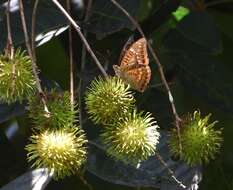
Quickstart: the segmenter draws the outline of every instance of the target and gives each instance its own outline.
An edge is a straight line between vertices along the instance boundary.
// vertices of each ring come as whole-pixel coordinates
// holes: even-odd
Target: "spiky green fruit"
[[[208,163],[210,159],[214,159],[215,155],[219,150],[221,145],[222,139],[221,134],[221,130],[214,129],[216,122],[209,123],[209,121],[211,114],[208,115],[201,119],[201,115],[200,111],[194,111],[193,115],[189,115],[185,118],[183,123],[181,127],[181,139],[182,151],[180,155],[179,143],[176,130],[174,128],[170,134],[170,139],[169,146],[172,154],[179,157],[191,166],[206,163]]]
[[[9,104],[17,101],[21,102],[29,97],[33,95],[36,89],[36,82],[33,75],[32,68],[32,62],[29,56],[25,55],[25,52],[20,50],[21,49],[17,49],[12,59],[11,60],[8,56],[2,55],[0,55],[0,101],[4,102]]]
[[[110,77],[106,79],[103,79],[99,77],[99,78],[93,81],[90,86],[86,94],[85,100],[89,116],[95,124],[107,124],[112,123],[117,119],[118,119],[130,111],[134,107],[135,99],[134,99],[132,91],[129,90],[130,86],[125,84],[122,80],[116,77]]]
[[[35,96],[30,98],[29,100],[29,104],[28,108],[29,112],[29,116],[32,120],[34,124],[34,125],[37,129],[52,128],[68,127],[72,126],[76,121],[77,123],[77,105],[74,105],[74,109],[71,109],[72,106],[70,100],[70,93],[67,91],[63,92],[59,92],[55,90],[51,90],[46,92],[45,93],[47,99],[46,103],[51,116],[47,117],[45,116],[44,105],[42,104],[40,96]]]
[[[149,113],[145,114],[141,113],[138,113],[134,110],[132,113],[127,115],[124,119],[120,120],[112,125],[105,127],[102,134],[101,133],[101,138],[102,142],[106,145],[107,149],[107,153],[115,159],[120,160],[127,164],[136,165],[145,160],[149,157],[155,154],[156,149],[156,145],[157,145],[159,141],[159,137],[158,126],[156,122],[153,117]]]
[[[54,178],[58,179],[66,177],[76,173],[85,162],[87,154],[86,145],[87,140],[82,130],[77,128],[69,128],[54,130],[45,130],[30,137],[30,144],[27,145],[25,149],[28,151],[27,158],[28,156],[28,161],[33,163],[31,167],[39,168],[44,167],[49,169],[49,170],[54,172]]]

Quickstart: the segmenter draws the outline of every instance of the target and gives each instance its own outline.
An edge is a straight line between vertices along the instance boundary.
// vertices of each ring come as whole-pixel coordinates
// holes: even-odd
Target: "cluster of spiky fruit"
[[[67,91],[62,93],[54,90],[46,93],[47,100],[46,104],[51,114],[47,117],[40,96],[32,96],[36,88],[36,84],[32,70],[32,63],[29,57],[18,49],[12,57],[0,55],[0,101],[8,103],[12,103],[17,101],[21,102],[25,99],[29,99],[29,115],[33,122],[34,126],[33,134],[30,139],[30,143],[26,147],[28,154],[28,159],[34,167],[45,167],[54,172],[55,179],[62,178],[73,174],[78,171],[85,161],[87,153],[86,146],[87,140],[82,129],[77,126],[77,106],[70,103],[70,95]],[[135,100],[129,85],[125,84],[120,78],[114,77],[109,77],[104,79],[100,78],[93,81],[86,93],[85,100],[90,119],[96,124],[104,126],[100,138],[103,144],[105,144],[107,153],[116,160],[120,160],[127,164],[136,165],[154,155],[159,139],[158,125],[150,113],[138,112],[135,106]],[[176,130],[171,131],[169,144],[172,154],[178,156],[190,165],[202,164],[208,162],[219,150],[222,139],[220,130],[216,130],[213,128],[216,122],[209,123],[210,114],[202,119],[199,111],[195,111],[193,115],[189,115],[184,121],[181,128],[181,138],[178,139]],[[181,142],[182,151],[180,151],[180,144]]]
[[[129,89],[129,86],[120,79],[115,77],[105,79],[99,78],[92,82],[86,94],[86,99],[87,111],[90,117],[95,124],[99,124],[103,126],[100,138],[102,142],[106,147],[106,152],[112,157],[118,160],[135,165],[155,154],[156,149],[159,139],[158,125],[150,113],[137,112],[134,104],[135,100],[132,93]],[[178,156],[190,165],[194,165],[208,162],[219,150],[222,139],[220,130],[216,130],[213,128],[216,123],[217,122],[209,123],[210,114],[202,119],[199,111],[195,111],[193,115],[189,115],[182,123],[181,130],[181,140],[178,139],[176,129],[172,130],[169,144],[172,154]],[[180,142],[182,149],[180,152]]]
[[[36,89],[36,82],[33,75],[32,68],[32,62],[29,56],[25,55],[25,52],[20,50],[18,48],[12,57],[4,54],[0,55],[0,101],[2,102],[9,103],[7,104],[13,103],[17,101],[21,102],[26,99],[33,95]]]
[[[116,160],[120,160],[128,164],[137,165],[142,161],[155,154],[156,146],[158,143],[159,136],[158,127],[153,117],[148,113],[145,114],[137,112],[134,104],[135,100],[132,91],[129,90],[129,85],[125,84],[120,78],[114,77],[110,77],[106,79],[98,78],[91,83],[90,87],[86,93],[86,98],[87,112],[94,123],[103,125],[103,131],[101,135],[101,140],[106,146],[107,153]]]
[[[32,163],[32,167],[42,167],[47,168],[52,172],[55,179],[59,179],[76,173],[82,166],[86,160],[87,154],[87,150],[86,146],[87,140],[83,130],[77,126],[77,105],[71,105],[70,96],[69,92],[57,92],[56,90],[46,91],[46,105],[49,111],[49,116],[46,112],[40,96],[33,96],[36,89],[36,82],[33,73],[32,61],[29,56],[25,55],[25,52],[18,49],[10,56],[6,54],[0,56],[0,101],[10,104],[17,101],[21,102],[26,99],[29,99],[29,115],[33,122],[33,134],[30,138],[30,142],[25,148],[28,152],[28,161]],[[85,100],[89,117],[95,124],[102,125],[103,129],[100,138],[105,147],[108,154],[116,160],[120,160],[127,164],[137,165],[155,154],[157,144],[160,136],[157,123],[150,113],[138,112],[135,106],[135,100],[129,85],[124,83],[120,78],[114,77],[109,77],[104,80],[100,77],[93,81],[86,93]],[[172,154],[179,157],[192,166],[198,164],[207,163],[219,151],[222,140],[221,134],[221,130],[215,130],[214,126],[216,122],[209,123],[210,114],[202,119],[199,111],[195,111],[193,115],[189,115],[182,123],[179,139],[175,129],[171,131],[169,145]]]
[[[43,167],[47,168],[54,173],[54,178],[57,179],[73,174],[78,171],[85,161],[87,153],[86,148],[86,143],[87,141],[83,131],[76,125],[77,121],[76,117],[77,111],[77,106],[71,105],[69,92],[60,93],[54,90],[46,93],[47,101],[46,103],[51,114],[48,116],[45,111],[40,96],[34,96],[36,88],[36,83],[32,69],[32,62],[29,56],[25,55],[25,52],[17,48],[16,52],[12,51],[12,54],[7,53],[0,55],[0,101],[10,104],[17,101],[21,102],[26,99],[29,99],[29,115],[34,122],[33,134],[30,139],[30,143],[25,147],[28,152],[28,161],[33,162],[32,166],[37,167]]]
[[[45,167],[54,172],[54,179],[64,178],[63,177],[71,175],[78,171],[84,163],[86,159],[87,152],[86,147],[87,140],[82,129],[76,125],[77,121],[76,116],[77,110],[77,106],[71,105],[70,100],[70,96],[68,92],[58,92],[54,90],[45,93],[47,98],[47,105],[50,112],[50,117],[46,116],[43,105],[39,97],[37,96],[31,98],[29,102],[29,115],[33,121],[34,125],[34,133],[30,139],[30,143],[25,147],[28,152],[28,160],[33,163],[32,166],[35,167]]]
[[[209,121],[211,114],[208,115],[201,119],[201,115],[200,111],[195,111],[191,116],[190,114],[186,117],[185,117],[181,126],[180,142],[179,141],[176,130],[173,129],[170,134],[170,139],[169,146],[172,154],[179,157],[191,166],[204,163],[208,163],[210,159],[213,159],[220,148],[222,140],[221,134],[221,130],[214,129],[215,124],[217,123],[216,121],[211,123]],[[182,146],[182,151],[180,151],[179,142]]]

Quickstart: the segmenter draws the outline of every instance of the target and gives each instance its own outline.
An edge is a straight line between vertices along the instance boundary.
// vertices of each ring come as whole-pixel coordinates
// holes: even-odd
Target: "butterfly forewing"
[[[146,40],[143,37],[132,44],[126,51],[120,63],[120,67],[117,69],[119,70],[116,74],[120,76],[125,82],[130,84],[132,88],[133,88],[141,92],[143,92],[146,88],[150,80],[151,76],[151,70],[150,70],[148,57]]]
[[[148,65],[149,63],[147,51],[147,46],[145,38],[142,38],[137,41],[133,43],[125,53],[125,54],[122,59],[120,65],[122,67],[134,63],[132,64],[137,64]]]

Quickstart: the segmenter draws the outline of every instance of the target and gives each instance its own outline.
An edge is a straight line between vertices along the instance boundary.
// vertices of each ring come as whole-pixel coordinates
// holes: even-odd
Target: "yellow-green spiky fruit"
[[[77,122],[77,105],[74,105],[74,109],[71,109],[72,106],[70,100],[70,94],[68,91],[62,92],[60,92],[53,90],[49,91],[46,91],[45,93],[47,101],[46,103],[51,116],[47,117],[45,116],[44,105],[42,104],[40,96],[35,96],[30,98],[29,100],[29,104],[28,108],[29,112],[29,116],[32,120],[34,124],[34,126],[38,129],[53,128],[68,127],[73,126],[74,123]]]
[[[193,115],[189,115],[185,118],[183,123],[181,127],[181,139],[182,151],[180,155],[179,142],[175,128],[171,131],[169,145],[171,153],[179,157],[191,166],[209,162],[209,160],[214,158],[215,154],[219,151],[221,145],[222,139],[221,134],[221,130],[214,129],[214,125],[217,123],[216,121],[211,123],[209,122],[210,114],[201,119],[201,115],[200,111],[194,111]]]
[[[135,109],[132,113],[127,115],[124,119],[120,120],[112,125],[108,126],[103,129],[103,134],[102,132],[101,137],[102,142],[106,145],[107,149],[107,153],[115,159],[120,160],[127,164],[136,165],[145,160],[149,157],[155,154],[156,149],[156,145],[157,145],[159,141],[159,137],[158,126],[156,122],[153,117],[149,113],[145,114],[141,113],[137,113]]]
[[[107,124],[112,123],[117,119],[118,119],[130,111],[134,107],[135,99],[134,99],[132,91],[129,90],[130,86],[125,84],[122,80],[116,77],[110,77],[106,79],[103,79],[99,77],[99,78],[93,81],[90,86],[86,94],[85,100],[87,108],[87,111],[90,117],[95,124]]]
[[[25,55],[25,52],[20,50],[21,49],[17,49],[12,59],[8,58],[10,57],[4,55],[0,55],[0,101],[4,102],[9,104],[17,101],[21,102],[34,94],[36,89],[36,82],[33,75],[32,68],[32,62],[29,56]]]
[[[28,161],[33,163],[32,166],[38,168],[44,167],[49,169],[49,170],[54,172],[54,178],[58,179],[66,177],[76,173],[84,163],[86,160],[87,151],[86,148],[86,143],[87,141],[82,130],[77,128],[64,128],[66,129],[49,130],[39,131],[41,132],[30,137],[30,144],[27,145],[25,149],[28,151],[27,158],[28,156]]]

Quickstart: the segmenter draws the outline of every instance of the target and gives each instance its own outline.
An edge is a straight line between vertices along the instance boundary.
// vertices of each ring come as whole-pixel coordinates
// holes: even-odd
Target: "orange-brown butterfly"
[[[120,66],[116,65],[113,65],[114,70],[117,76],[121,78],[124,82],[129,83],[132,88],[137,90],[141,92],[144,92],[150,80],[151,76],[151,70],[149,66],[149,62],[147,50],[147,43],[145,38],[141,38],[135,42],[130,46],[127,49],[122,58],[120,62]]]

